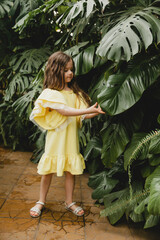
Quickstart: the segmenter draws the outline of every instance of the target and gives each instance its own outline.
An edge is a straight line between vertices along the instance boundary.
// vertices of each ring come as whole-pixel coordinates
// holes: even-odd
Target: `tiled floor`
[[[137,225],[132,225],[122,221],[115,226],[110,225],[106,218],[100,218],[99,214],[100,208],[94,204],[94,202],[91,197],[92,190],[87,186],[88,178],[88,174],[86,173],[81,176],[77,176],[76,180],[74,196],[74,200],[81,204],[85,211],[85,216],[79,218],[64,209],[64,177],[59,177],[53,176],[52,182],[47,200],[46,208],[40,218],[36,219],[32,219],[29,214],[29,210],[34,204],[38,200],[39,192],[40,177],[36,172],[36,165],[30,162],[31,152],[14,152],[1,148],[0,149],[0,240],[160,240],[160,233],[157,228],[153,229],[143,230],[141,226]]]

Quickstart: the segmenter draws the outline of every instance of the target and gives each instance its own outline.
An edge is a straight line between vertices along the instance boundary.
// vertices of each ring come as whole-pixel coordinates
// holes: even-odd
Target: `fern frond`
[[[146,149],[144,150],[148,151],[149,150],[150,142],[150,141],[154,139],[155,137],[160,136],[160,130],[155,130],[157,131],[153,131],[150,133],[145,137],[141,140],[131,155],[128,162],[128,171],[129,181],[130,197],[132,200],[132,196],[133,190],[132,192],[131,177],[132,179],[131,170],[131,166],[134,161],[135,160],[137,159],[144,149],[145,147]]]
[[[141,202],[149,196],[150,190],[148,189],[145,190],[136,192],[132,198],[131,200],[130,196],[127,196],[125,200],[125,197],[123,197],[120,199],[114,202],[106,208],[100,212],[101,216],[110,216],[117,213],[119,211],[124,210],[124,212],[129,209],[129,210],[133,210],[136,206],[137,208],[137,203],[139,203]]]

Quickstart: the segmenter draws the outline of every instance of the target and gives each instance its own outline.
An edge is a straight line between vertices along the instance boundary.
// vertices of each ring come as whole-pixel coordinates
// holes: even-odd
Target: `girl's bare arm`
[[[56,109],[56,111],[65,116],[75,116],[86,115],[86,118],[91,118],[92,113],[93,114],[97,114],[95,116],[99,114],[105,114],[100,107],[99,105],[98,107],[98,103],[96,103],[90,107],[86,109],[77,109],[66,106],[65,109]],[[88,116],[89,114],[90,116],[90,117]]]

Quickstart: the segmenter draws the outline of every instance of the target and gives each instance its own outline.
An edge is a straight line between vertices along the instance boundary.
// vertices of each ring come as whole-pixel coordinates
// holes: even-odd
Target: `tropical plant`
[[[159,212],[158,177],[160,160],[159,155],[159,130],[150,135],[146,134],[159,127],[157,120],[159,113],[160,96],[160,51],[159,47],[160,37],[160,0],[146,0],[112,0],[108,1],[100,0],[92,0],[70,1],[65,0],[35,1],[27,1],[15,0],[13,6],[6,0],[5,5],[10,6],[8,11],[3,11],[0,28],[3,33],[3,44],[0,67],[0,78],[2,93],[2,103],[12,106],[16,115],[25,118],[26,122],[36,98],[41,90],[45,63],[49,54],[60,49],[73,57],[76,69],[77,80],[82,88],[88,92],[93,102],[97,101],[106,112],[106,116],[99,116],[95,119],[89,120],[82,128],[80,136],[81,150],[84,154],[87,161],[87,166],[90,173],[89,186],[94,189],[92,197],[100,202],[104,202],[105,208],[101,214],[108,216],[112,224],[116,223],[124,214],[135,222],[145,221],[145,228],[155,226],[159,220]],[[42,147],[44,140],[44,135],[34,128],[25,130],[33,137],[29,138],[32,143],[40,139],[36,145],[37,154],[42,153]],[[5,127],[3,105],[1,111],[1,135],[4,142],[9,145]],[[11,29],[12,34],[8,33],[7,26]],[[6,46],[5,42],[10,43]]]
[[[109,192],[104,192],[105,186],[101,190],[102,183],[98,182],[98,179],[96,175],[89,177],[89,185],[95,189],[92,193],[99,191],[98,196],[102,197],[101,202],[104,201],[105,209],[101,211],[101,216],[108,216],[111,223],[114,224],[125,214],[127,219],[129,218],[136,222],[145,222],[144,228],[148,228],[157,225],[160,219],[159,213],[160,215],[159,200],[160,196],[159,189],[159,183],[160,179],[159,175],[160,171],[159,163],[160,155],[160,129],[144,137],[143,138],[144,134],[138,134],[135,136],[133,136],[133,140],[128,148],[125,152],[125,157],[126,161],[124,166],[128,168],[129,182],[129,187],[125,183],[126,177],[126,173],[122,172],[123,176],[122,175],[118,176],[119,180],[124,181],[122,190],[122,182],[115,191],[111,193]],[[103,174],[103,182],[106,182],[108,173],[106,170]],[[145,171],[141,171],[141,176],[135,173],[140,166]],[[134,175],[130,168],[136,160],[136,164],[134,166]],[[109,188],[116,188],[111,183],[105,185]],[[115,173],[119,172],[119,170],[113,173],[111,179],[113,182]],[[147,166],[151,171],[146,170],[146,162],[150,163]],[[98,185],[94,183],[96,177]],[[134,180],[130,181],[133,176]],[[97,195],[95,199],[99,199]],[[92,198],[95,198],[94,194]]]

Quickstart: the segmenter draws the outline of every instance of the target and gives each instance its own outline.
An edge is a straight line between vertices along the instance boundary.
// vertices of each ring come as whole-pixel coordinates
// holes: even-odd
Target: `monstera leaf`
[[[155,179],[154,177],[151,183],[150,189],[150,193],[148,205],[148,210],[150,214],[156,215],[160,215],[160,177],[157,176]]]
[[[134,105],[141,97],[143,93],[149,86],[155,82],[160,74],[160,56],[158,55],[153,57],[147,58],[145,54],[134,59],[134,61],[129,63],[128,68],[124,73],[118,73],[109,77],[106,83],[101,92],[98,96],[98,101],[103,109],[110,115],[115,115],[121,113],[125,111]]]
[[[1,0],[0,5],[0,18],[3,18],[4,17],[6,13],[8,13],[13,5],[13,1],[11,0]]]
[[[109,5],[109,1],[107,0],[97,0],[99,1],[93,0],[80,0],[82,1],[77,1],[74,5],[69,8],[66,15],[65,13],[59,20],[61,20],[61,24],[68,25],[78,16],[80,16],[80,18],[84,17],[86,19],[93,13],[95,9],[98,10],[98,8],[96,9],[97,4],[99,4],[103,11],[108,3]]]
[[[42,14],[42,17],[44,13],[45,14],[52,12],[53,13],[55,9],[56,9],[65,1],[63,0],[57,0],[43,1],[44,3],[42,6],[39,1],[32,0],[32,1],[25,0],[21,6],[21,14],[18,16],[17,21],[13,28],[21,34],[23,31],[37,15]],[[17,0],[12,11],[11,12],[13,15],[16,10],[17,7],[19,7],[19,0]],[[12,12],[13,10],[13,14]]]
[[[160,39],[160,19],[156,16],[160,16],[160,9],[155,7],[151,7],[149,8],[143,9],[143,11],[136,12],[127,18],[119,21],[117,25],[109,30],[103,37],[97,50],[97,54],[104,58],[107,54],[107,59],[118,62],[121,60],[129,61],[134,55],[140,52],[143,48],[147,49],[153,42],[159,43]]]
[[[26,71],[26,73],[33,73],[38,71],[41,65],[45,63],[45,62],[49,56],[51,52],[50,53],[50,48],[46,46],[38,49],[29,49],[15,55],[10,62],[10,64],[12,67],[14,71],[18,71],[20,68],[20,71]]]
[[[118,116],[108,119],[104,124],[102,131],[101,131],[103,143],[102,152],[102,156],[103,162],[107,167],[111,167],[113,164],[123,152],[130,140],[130,136],[132,136],[133,132],[137,131],[140,128],[143,117],[141,110],[137,107],[136,109],[137,113],[135,116],[135,110],[133,109],[128,111],[120,116]]]
[[[99,199],[103,198],[106,194],[110,193],[114,187],[118,184],[119,180],[108,177],[108,173],[105,171],[104,171],[97,174],[93,175],[89,177],[89,184],[88,182],[89,187],[93,188],[94,190],[92,194],[92,198],[95,199]]]
[[[4,99],[7,101],[9,101],[16,92],[19,93],[20,93],[24,92],[28,87],[29,89],[30,83],[33,78],[32,76],[25,74],[27,75],[19,73],[18,73],[16,74],[15,74],[13,78],[9,84],[8,88],[6,90]]]
[[[86,41],[88,42],[82,42],[67,50],[65,53],[70,55],[74,58],[73,59],[75,66],[75,70],[76,70],[75,74],[78,75],[86,74],[87,73],[93,68],[94,64],[95,47],[94,45],[90,45],[90,46],[85,48],[85,46],[90,42]]]
[[[107,121],[107,123],[106,121],[102,130],[102,141],[103,139],[102,156],[103,162],[107,167],[111,167],[114,162],[116,162],[117,159],[124,150],[125,147],[129,141],[129,136],[125,126],[120,121],[119,123]]]
[[[87,158],[91,157],[94,158],[98,158],[96,157],[100,156],[102,147],[102,143],[100,138],[96,137],[93,137],[88,143],[84,153],[84,157],[86,161],[87,159]]]

